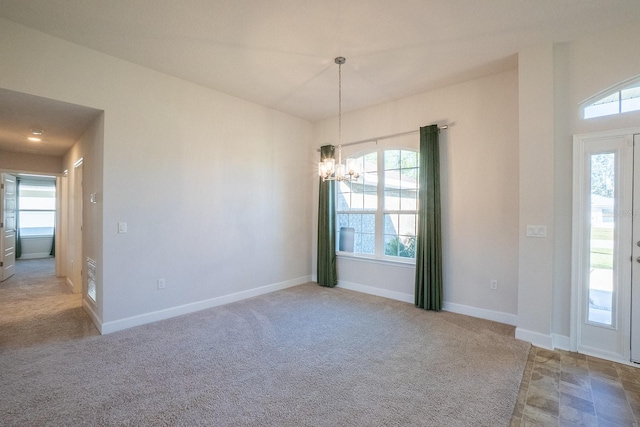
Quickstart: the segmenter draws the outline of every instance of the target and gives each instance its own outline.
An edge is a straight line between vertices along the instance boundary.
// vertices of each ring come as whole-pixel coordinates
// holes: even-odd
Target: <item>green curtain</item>
[[[20,182],[21,180],[18,176],[16,179],[16,228],[15,251],[15,258],[20,258],[22,254],[22,249],[20,233],[20,190]]]
[[[420,128],[420,148],[418,232],[417,239],[415,287],[415,305],[420,308],[438,311],[442,309],[443,294],[442,265],[441,214],[440,189],[439,142],[439,130],[436,124]]]
[[[336,253],[335,255],[336,225],[335,186],[335,181],[323,181],[319,177],[319,200],[318,223],[317,262],[317,280],[319,285],[329,287],[337,286]],[[334,153],[334,146],[330,145],[321,147],[321,160],[335,158]]]

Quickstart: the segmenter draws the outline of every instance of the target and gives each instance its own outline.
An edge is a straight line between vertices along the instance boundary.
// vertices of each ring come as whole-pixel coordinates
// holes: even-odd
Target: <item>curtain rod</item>
[[[418,128],[417,130],[402,132],[394,134],[387,135],[379,137],[365,139],[344,144],[341,144],[342,147],[345,147],[364,143],[371,142],[398,137],[401,136],[408,135],[421,132]],[[439,130],[444,130],[448,129],[448,125],[441,126],[437,126]],[[316,150],[320,153],[320,148]]]

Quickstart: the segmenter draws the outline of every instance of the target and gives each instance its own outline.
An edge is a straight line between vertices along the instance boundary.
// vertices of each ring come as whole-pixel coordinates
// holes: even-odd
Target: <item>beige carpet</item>
[[[362,426],[509,426],[530,344],[513,339],[512,327],[449,313],[435,313],[417,309],[408,304],[339,289],[328,289],[308,284],[221,307],[104,336],[90,336],[52,341],[43,336],[26,338],[24,347],[12,333],[12,342],[3,341],[0,353],[0,425],[71,425]],[[40,328],[31,328],[29,334],[40,334]]]
[[[0,284],[0,352],[12,347],[23,347],[52,342],[70,340],[89,335],[99,334],[82,307],[81,294],[72,294],[65,278],[56,278],[54,274],[54,258],[19,260],[16,264],[16,274]]]

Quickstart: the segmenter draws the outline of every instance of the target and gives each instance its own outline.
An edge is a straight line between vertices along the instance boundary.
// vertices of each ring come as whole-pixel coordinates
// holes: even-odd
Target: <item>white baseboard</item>
[[[235,302],[299,285],[310,282],[312,276],[306,276],[278,283],[277,283],[218,297],[174,307],[117,320],[103,323],[99,328],[102,334],[106,334],[174,317],[199,311],[210,308]]]
[[[636,367],[638,367],[638,364],[634,363],[629,360],[622,358],[620,354],[612,352],[605,351],[587,346],[581,345],[577,347],[579,353],[594,357],[611,361],[618,363]]]
[[[47,253],[36,253],[22,254],[18,260],[38,259],[51,258],[50,252],[45,252]]]
[[[515,314],[508,313],[485,309],[459,304],[444,301],[443,304],[443,310],[469,316],[494,321],[500,323],[516,326],[518,318]]]
[[[570,337],[557,334],[551,334],[553,347],[555,349],[559,349],[567,351],[571,351]]]
[[[67,284],[70,288],[72,292],[75,290],[74,284],[73,283],[69,277],[67,275],[66,282]]]
[[[89,303],[83,298],[83,307],[85,311],[88,315],[100,333],[103,334],[102,325],[103,325],[102,321],[95,311],[93,305]]]
[[[551,335],[547,335],[517,327],[515,333],[515,338],[521,340],[530,342],[531,344],[545,349],[552,350],[553,348],[553,341]]]
[[[507,324],[515,326],[517,323],[517,315],[463,305],[454,303],[443,302],[443,310],[451,312],[470,316]],[[336,287],[360,292],[413,304],[415,303],[415,298],[413,294],[409,294],[345,281],[339,281]]]
[[[414,295],[369,286],[345,281],[338,281],[338,288],[346,289],[364,293],[387,298],[409,303],[414,304]]]

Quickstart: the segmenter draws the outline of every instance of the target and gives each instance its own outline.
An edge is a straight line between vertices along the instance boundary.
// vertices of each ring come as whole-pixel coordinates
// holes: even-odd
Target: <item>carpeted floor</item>
[[[18,260],[16,264],[16,274],[8,279],[0,283],[0,352],[13,347],[21,348],[52,342],[71,340],[89,335],[99,335],[97,330],[82,307],[81,295],[72,293],[64,278],[55,278],[54,258],[43,258],[45,259]]]
[[[244,301],[104,336],[89,336],[52,341],[24,336],[25,346],[15,334],[4,335],[0,355],[0,425],[144,425],[375,426],[490,426],[509,425],[530,345],[513,338],[513,327],[445,312],[435,313],[417,309],[413,305],[340,289],[326,289],[311,283]],[[25,335],[47,333],[37,328],[22,328]],[[18,323],[2,324],[3,329],[21,328]]]

